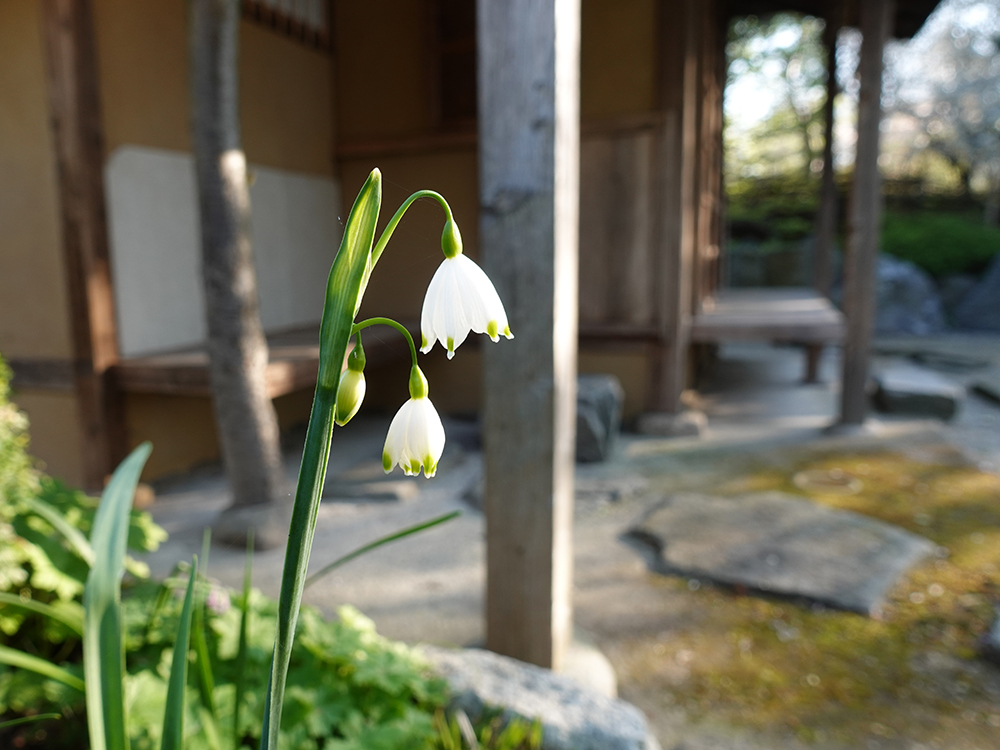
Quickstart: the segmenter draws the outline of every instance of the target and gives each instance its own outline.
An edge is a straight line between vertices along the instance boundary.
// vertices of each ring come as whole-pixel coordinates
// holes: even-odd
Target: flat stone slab
[[[929,540],[899,528],[856,513],[824,507],[802,498],[778,492],[764,492],[729,498],[692,494],[673,495],[650,511],[627,535],[650,549],[652,567],[661,573],[699,578],[773,594],[804,598],[840,609],[878,616],[886,594],[902,573],[937,549]]]
[[[883,412],[935,417],[946,420],[952,418],[965,397],[965,389],[957,383],[931,370],[908,364],[893,364],[885,367],[874,376],[878,387],[875,396],[875,405]]]
[[[1000,367],[995,367],[977,375],[972,384],[972,389],[979,394],[999,404],[1000,404]]]
[[[645,715],[632,704],[589,690],[570,678],[536,666],[480,649],[447,649],[425,646],[421,648],[435,669],[449,684],[454,694],[451,708],[462,710],[474,720],[487,706],[505,709],[508,714],[531,720],[539,717],[543,726],[542,750],[660,750],[660,745],[651,733]]]

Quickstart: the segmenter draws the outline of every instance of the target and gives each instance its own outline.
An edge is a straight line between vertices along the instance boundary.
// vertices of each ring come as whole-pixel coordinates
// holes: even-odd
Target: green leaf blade
[[[64,669],[42,658],[5,646],[0,646],[0,662],[11,666],[31,671],[58,681],[81,692],[85,692],[85,684],[83,680]]]
[[[125,709],[124,682],[124,645],[123,641],[120,585],[124,574],[130,511],[139,477],[151,450],[150,443],[142,443],[117,468],[103,494],[93,524],[90,545],[94,552],[94,559],[84,592],[84,635],[83,642],[86,700],[91,747],[106,750],[128,750],[129,742]]]
[[[184,696],[187,679],[187,669],[192,617],[192,606],[197,567],[197,557],[194,557],[183,604],[172,659],[164,716],[161,750],[182,750],[185,705]]]

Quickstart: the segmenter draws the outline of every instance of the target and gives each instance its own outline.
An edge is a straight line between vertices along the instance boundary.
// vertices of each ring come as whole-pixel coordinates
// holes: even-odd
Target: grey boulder
[[[984,276],[966,295],[955,311],[955,322],[958,327],[969,330],[995,332],[1000,332],[1000,253],[998,253],[991,262]]]
[[[622,411],[624,402],[624,391],[618,378],[609,374],[590,374],[577,376],[577,405],[576,460],[583,463],[603,461],[608,457],[621,430]]]
[[[876,268],[876,293],[877,307],[875,327],[878,334],[904,334],[927,335],[945,330],[945,323],[940,296],[931,277],[915,264],[884,254],[879,254]]]
[[[532,720],[539,718],[543,727],[542,750],[660,750],[660,745],[650,732],[645,715],[630,703],[588,690],[574,680],[536,666],[480,649],[455,650],[426,646],[422,650],[434,668],[449,684],[453,693],[452,708],[462,710],[474,719],[487,707],[501,708],[509,715]]]

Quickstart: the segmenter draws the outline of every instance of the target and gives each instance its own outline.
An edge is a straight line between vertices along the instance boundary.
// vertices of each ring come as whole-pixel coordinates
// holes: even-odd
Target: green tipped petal
[[[393,465],[393,461],[389,454],[384,452],[382,458],[382,463],[384,471],[387,473],[391,472]]]
[[[498,340],[498,324],[496,320],[491,320],[488,324],[486,330],[487,334],[494,342]]]
[[[506,339],[513,339],[514,337],[510,329],[509,325],[505,327],[503,333]]]

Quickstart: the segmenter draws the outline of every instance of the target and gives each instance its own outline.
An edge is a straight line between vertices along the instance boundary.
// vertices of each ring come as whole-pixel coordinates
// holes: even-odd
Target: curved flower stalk
[[[483,270],[463,253],[461,236],[457,227],[449,219],[442,236],[442,248],[446,257],[435,273],[428,288],[422,308],[421,319],[422,353],[428,353],[437,341],[447,350],[448,359],[453,358],[456,350],[465,340],[470,332],[487,334],[494,343],[499,341],[500,333],[508,339],[513,339],[504,307],[492,283]]]
[[[500,333],[512,338],[506,314],[491,282],[476,264],[462,255],[461,237],[447,201],[435,191],[420,191],[410,196],[395,213],[376,243],[375,232],[381,201],[381,173],[375,169],[362,188],[347,219],[342,241],[329,276],[320,334],[320,359],[316,390],[294,500],[278,605],[278,622],[262,727],[261,750],[277,750],[284,692],[290,661],[291,649],[307,573],[334,425],[345,425],[357,411],[365,395],[364,356],[359,333],[371,324],[391,325],[405,335],[411,352],[410,399],[402,406],[390,426],[383,453],[383,465],[387,472],[399,464],[409,476],[423,471],[428,478],[434,476],[446,440],[440,418],[427,396],[427,381],[417,365],[416,348],[408,330],[389,318],[374,318],[355,324],[355,319],[374,268],[407,208],[422,196],[437,199],[447,216],[441,244],[446,260],[430,285],[442,312],[439,326],[427,329],[435,340],[440,329],[450,357],[471,330],[488,333],[496,342]],[[348,370],[341,372],[351,336],[358,335],[357,347],[348,362]]]
[[[445,433],[439,415],[428,397],[428,384],[420,368],[415,363],[411,369],[409,384],[410,399],[401,406],[390,425],[383,451],[383,468],[387,474],[398,464],[407,476],[417,476],[423,468],[426,479],[434,476],[445,444]]]

